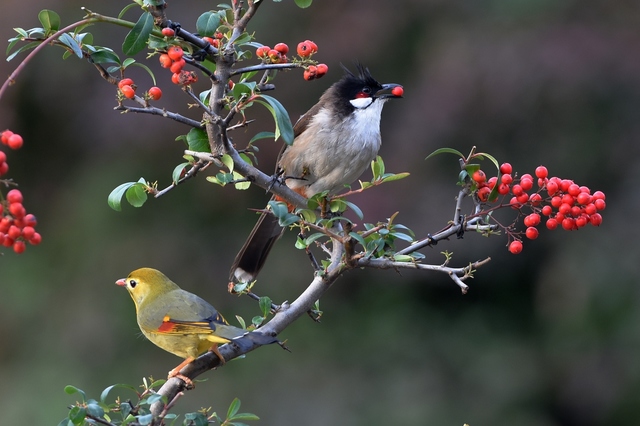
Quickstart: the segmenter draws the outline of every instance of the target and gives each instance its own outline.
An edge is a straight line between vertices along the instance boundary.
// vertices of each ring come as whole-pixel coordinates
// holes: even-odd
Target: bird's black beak
[[[377,92],[374,97],[383,99],[386,98],[399,98],[403,97],[403,86],[398,84],[390,83],[388,84],[383,84],[381,89]]]

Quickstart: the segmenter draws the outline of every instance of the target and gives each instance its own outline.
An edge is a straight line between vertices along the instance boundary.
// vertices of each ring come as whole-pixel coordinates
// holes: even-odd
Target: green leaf
[[[236,83],[233,87],[232,93],[235,99],[238,100],[244,95],[251,95],[255,89],[256,83],[254,82],[247,82],[245,83]]]
[[[454,149],[450,148],[439,148],[427,156],[425,159],[426,160],[436,155],[438,155],[442,153],[449,153],[454,154],[464,159],[464,155],[460,152]]]
[[[245,177],[236,171],[233,172],[233,177],[234,181],[241,181],[239,182],[234,183],[234,187],[238,190],[246,190],[250,187],[251,183],[251,182],[245,180],[244,181]]]
[[[82,400],[85,401],[86,399],[86,395],[84,391],[72,385],[66,385],[64,389],[65,393],[70,394],[78,393],[82,396]]]
[[[153,17],[150,13],[146,12],[141,15],[141,16],[137,22],[127,35],[123,43],[122,48],[123,51],[126,55],[131,56],[141,51],[146,47],[148,39],[153,29],[154,25]]]
[[[250,141],[249,143],[253,143],[254,142],[261,139],[276,139],[275,134],[276,133],[263,131],[264,132],[260,132],[254,136],[253,137]]]
[[[250,413],[238,413],[230,419],[234,422],[241,420],[247,421],[250,420],[260,420],[258,416],[254,414]]]
[[[137,62],[136,62],[132,64],[132,65],[140,67],[147,71],[147,72],[150,76],[154,85],[156,85],[156,79],[154,74],[148,66],[144,64]]]
[[[144,414],[146,415],[141,415],[137,416],[137,419],[140,425],[144,426],[145,425],[150,425],[153,419],[153,415],[151,414]]]
[[[190,164],[189,162],[185,162],[180,164],[175,167],[172,173],[172,180],[174,184],[177,184],[181,177],[183,172]]]
[[[24,29],[20,28],[14,28],[14,29],[21,37],[26,38],[30,36],[28,34]]]
[[[261,310],[261,311],[265,317],[269,315],[271,309],[272,299],[271,300],[268,296],[264,296],[259,298],[259,306]]]
[[[382,182],[388,182],[400,180],[405,178],[409,176],[411,174],[407,172],[401,172],[403,173],[391,174],[387,174],[382,180]]]
[[[131,65],[132,65],[137,62],[136,61],[134,58],[126,58],[122,63],[122,68],[126,68]]]
[[[104,410],[98,403],[95,402],[87,404],[86,409],[87,413],[92,416],[99,418],[103,417],[104,415]]]
[[[39,21],[40,21],[44,28],[46,33],[49,33],[58,31],[60,27],[60,18],[58,14],[54,11],[45,9],[39,12],[38,17]]]
[[[185,416],[185,425],[194,426],[207,426],[208,424],[207,418],[202,413],[198,413],[197,412],[193,413],[186,413]]]
[[[237,315],[236,314],[236,318],[238,322],[243,329],[246,329],[246,324],[244,320],[241,316]],[[245,288],[247,285],[247,283],[240,283],[233,287],[235,291],[235,287],[241,285],[239,284],[244,284]]]
[[[196,29],[198,33],[201,37],[208,36],[213,36],[220,24],[221,18],[220,14],[217,12],[208,11],[199,16],[196,23]]]
[[[64,419],[57,425],[60,426],[73,426],[73,424],[69,418],[68,417]]]
[[[377,156],[376,159],[371,162],[371,168],[373,176],[373,180],[377,180],[381,178],[380,177],[384,175],[385,170],[385,166],[381,156]]]
[[[196,128],[192,128],[188,133],[186,137],[189,148],[191,150],[199,152],[210,152],[209,142],[206,131],[202,129]]]
[[[73,406],[69,412],[69,420],[75,425],[82,425],[84,422],[86,415],[86,409],[83,407],[77,406]]]
[[[97,51],[91,54],[91,60],[95,63],[99,64],[106,63],[114,63],[121,64],[120,59],[117,54],[110,49],[106,48],[99,48]]]
[[[241,404],[241,401],[236,397],[229,406],[227,414],[227,418],[230,418],[237,414]]]
[[[73,37],[66,33],[64,33],[57,39],[72,50],[74,54],[80,58],[83,58],[83,53],[81,48]]]
[[[501,169],[500,168],[498,161],[492,155],[485,153],[480,153],[476,154],[476,158],[483,159],[484,156],[485,157],[489,159],[495,165],[497,170]]]
[[[293,142],[294,137],[293,128],[288,114],[286,110],[279,101],[272,97],[267,95],[261,95],[255,101],[264,105],[273,115],[276,125],[275,136],[276,140],[281,136],[286,144],[291,145]],[[262,102],[263,99],[266,103]]]
[[[296,5],[300,8],[304,8],[303,9],[308,7],[312,4],[312,0],[295,0]]]
[[[166,399],[166,396],[156,393],[152,394],[147,398],[147,403],[150,405],[154,404],[155,402],[163,400],[163,398]]]
[[[358,216],[360,220],[363,220],[363,213],[361,209],[358,206],[351,202],[344,200],[345,204]]]
[[[361,247],[366,247],[366,244],[364,238],[359,234],[355,232],[350,232],[350,234],[349,235],[356,240],[363,246]]]
[[[41,44],[38,42],[31,42],[24,45],[17,49],[17,50],[7,57],[6,61],[10,61],[21,52],[34,48]]]
[[[121,211],[121,200],[125,193],[131,186],[135,184],[135,182],[128,182],[122,184],[117,187],[109,194],[108,199],[108,203],[111,208],[117,211]]]
[[[393,258],[394,260],[400,262],[413,262],[414,260],[414,258],[412,256],[408,255],[397,255],[397,254],[393,256]]]
[[[127,11],[132,8],[138,6],[137,4],[132,2],[123,8],[118,15],[118,19],[122,19],[122,18]]]
[[[305,222],[314,223],[317,221],[317,217],[314,210],[308,209],[301,209],[297,211],[297,213],[302,215],[303,219]]]
[[[130,390],[137,394],[137,389],[134,387],[130,385],[124,384],[115,384],[105,388],[101,394],[100,399],[101,402],[106,403],[106,400],[110,391],[115,388],[122,388]]]
[[[226,154],[224,154],[220,159],[225,166],[229,169],[229,172],[233,172],[234,168],[234,162],[230,155]]]
[[[145,181],[141,177],[141,180],[128,188],[125,194],[128,202],[134,207],[140,207],[146,202],[148,197],[146,190],[147,186]]]

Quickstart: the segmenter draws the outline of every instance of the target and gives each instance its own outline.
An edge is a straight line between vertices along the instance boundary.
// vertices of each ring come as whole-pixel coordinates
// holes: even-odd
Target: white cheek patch
[[[364,98],[357,98],[349,101],[356,108],[360,109],[367,108],[373,102],[373,98],[371,97],[368,97]]]

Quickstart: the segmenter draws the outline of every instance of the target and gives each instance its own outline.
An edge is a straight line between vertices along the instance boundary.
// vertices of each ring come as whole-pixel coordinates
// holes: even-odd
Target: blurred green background
[[[525,173],[544,163],[551,173],[607,193],[603,226],[570,233],[545,231],[517,257],[507,253],[504,237],[486,239],[472,234],[424,251],[430,263],[441,263],[440,250],[453,251],[456,266],[491,255],[491,264],[478,270],[466,296],[443,274],[363,270],[350,271],[322,299],[323,321],[319,325],[303,317],[283,333],[292,354],[268,346],[213,373],[178,403],[175,413],[211,406],[222,414],[235,396],[266,425],[503,425],[542,426],[637,425],[640,414],[640,321],[638,228],[632,222],[640,207],[636,181],[640,166],[640,5],[637,1],[561,0],[426,1],[318,0],[307,10],[297,9],[291,0],[279,3],[266,0],[249,29],[265,44],[313,39],[319,46],[318,60],[330,65],[327,77],[306,83],[298,71],[279,74],[275,93],[295,121],[341,73],[339,63],[364,62],[380,81],[404,84],[405,99],[388,103],[382,116],[383,157],[390,172],[410,171],[411,177],[353,197],[371,223],[401,211],[397,220],[423,235],[441,229],[453,215],[457,162],[452,155],[423,161],[436,148],[447,146],[466,152],[474,145]],[[249,208],[261,208],[269,197],[257,187],[243,192],[208,184],[203,176],[138,209],[127,206],[119,213],[107,207],[106,197],[118,184],[144,177],[168,186],[174,166],[181,162],[183,144],[173,140],[188,129],[167,119],[115,112],[115,89],[100,78],[93,67],[74,58],[62,61],[62,50],[50,48],[34,60],[0,103],[0,126],[24,135],[25,147],[9,154],[10,176],[20,183],[28,211],[37,215],[44,242],[19,256],[4,248],[0,261],[0,414],[2,424],[56,425],[76,398],[62,392],[71,383],[97,398],[104,387],[116,383],[140,384],[143,375],[161,378],[180,360],[140,338],[130,297],[113,283],[137,267],[153,266],[211,302],[228,318],[259,314],[255,302],[227,294],[227,270],[256,218]],[[291,234],[277,245],[255,291],[279,301],[295,299],[312,277],[305,255],[293,248]],[[80,6],[114,16],[127,2],[22,0],[18,6],[5,1],[0,18],[0,39],[13,37],[12,27],[38,27],[37,12],[45,7],[58,11],[65,25],[82,17]],[[158,105],[199,118],[198,111],[186,111],[186,98],[154,60],[149,61],[165,93]],[[169,3],[169,17],[192,29],[198,15],[217,3],[193,0]],[[94,26],[95,44],[120,48],[125,29]],[[274,129],[270,116],[254,107],[258,124],[233,135],[240,146],[258,131]],[[270,173],[280,144],[263,141],[259,166]],[[137,68],[129,74],[143,90],[153,85],[145,72]],[[20,60],[0,63],[0,75],[7,76]],[[135,21],[138,11],[125,15]]]

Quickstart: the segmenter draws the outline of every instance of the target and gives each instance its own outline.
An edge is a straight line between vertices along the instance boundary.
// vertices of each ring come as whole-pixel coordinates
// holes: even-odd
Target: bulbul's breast
[[[309,197],[317,193],[325,191],[336,193],[340,191],[347,185],[358,179],[377,154],[381,144],[379,127],[381,103],[379,107],[374,103],[368,108],[355,111],[343,119],[335,120],[329,110],[323,108],[311,121],[307,129],[295,139],[293,145],[285,150],[280,160],[279,164],[287,178],[287,185],[293,189],[305,187],[305,195]]]

